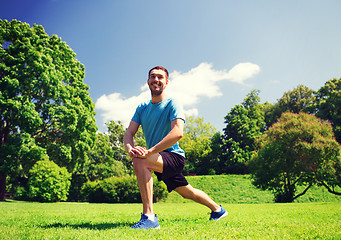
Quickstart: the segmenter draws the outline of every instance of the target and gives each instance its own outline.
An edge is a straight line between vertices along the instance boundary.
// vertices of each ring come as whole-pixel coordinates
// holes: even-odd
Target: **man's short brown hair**
[[[148,79],[150,76],[151,71],[156,70],[154,69],[158,70],[162,70],[166,73],[166,77],[168,80],[169,75],[168,70],[165,68],[161,66],[155,66],[157,67],[153,67],[153,68],[149,70],[148,75]]]

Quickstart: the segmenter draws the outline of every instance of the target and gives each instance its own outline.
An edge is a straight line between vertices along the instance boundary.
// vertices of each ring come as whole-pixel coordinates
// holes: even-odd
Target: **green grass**
[[[208,193],[215,201],[224,206],[230,214],[220,222],[209,222],[209,210],[203,206],[181,198],[177,193],[171,193],[165,201],[154,205],[154,209],[158,216],[161,229],[147,231],[131,230],[130,227],[139,220],[142,204],[100,204],[78,203],[40,203],[13,201],[0,202],[0,240],[19,239],[161,239],[281,239],[341,239],[341,197],[329,193],[323,188],[316,187],[311,189],[294,203],[286,204],[273,204],[273,195],[267,191],[261,191],[252,185],[248,175],[226,175],[224,176],[199,176],[187,177],[191,185]]]
[[[10,201],[0,203],[1,214],[0,227],[0,233],[1,239],[126,239],[341,239],[341,202],[327,203],[255,204],[224,204],[225,208],[229,211],[229,215],[223,220],[216,222],[208,221],[209,216],[207,208],[195,203],[155,203],[154,210],[158,214],[161,230],[133,230],[129,228],[140,218],[141,204],[99,204],[77,203],[38,203]]]
[[[217,202],[232,203],[273,203],[273,194],[269,191],[263,191],[252,185],[249,175],[217,175],[213,176],[190,176],[186,177],[189,183],[194,187],[203,190]],[[330,193],[323,187],[311,187],[306,194],[296,199],[294,202],[341,202],[341,196],[335,195]],[[172,192],[164,202],[169,203],[183,203],[190,202],[190,200],[186,200],[182,198],[176,192]],[[299,186],[298,191],[302,192],[304,188]]]

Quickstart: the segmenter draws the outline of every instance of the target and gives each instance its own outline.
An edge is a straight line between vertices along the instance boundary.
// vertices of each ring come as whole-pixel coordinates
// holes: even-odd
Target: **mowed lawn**
[[[261,204],[223,204],[230,214],[224,219],[217,222],[208,221],[209,217],[209,209],[195,203],[155,203],[154,210],[158,214],[161,230],[133,230],[129,228],[140,218],[141,204],[100,204],[78,203],[38,203],[14,201],[0,202],[1,217],[0,224],[0,239],[115,239],[252,239],[341,239],[341,202],[294,203],[282,204],[269,203]]]

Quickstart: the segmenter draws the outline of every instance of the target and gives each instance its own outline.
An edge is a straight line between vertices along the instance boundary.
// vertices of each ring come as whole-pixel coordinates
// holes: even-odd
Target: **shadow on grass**
[[[103,224],[89,223],[77,224],[59,223],[50,224],[42,226],[39,227],[47,229],[52,228],[69,228],[80,229],[99,230],[103,230],[117,228],[124,228],[129,227],[129,229],[132,225],[132,223],[130,222],[117,222],[115,223],[101,223]]]
[[[134,223],[126,221],[127,222],[122,221],[124,222],[103,223],[93,223],[91,222],[78,224],[64,223],[57,223],[42,225],[40,225],[40,228],[48,229],[55,228],[68,228],[79,229],[98,230],[117,229],[130,228]],[[160,224],[169,224],[168,222],[172,223],[172,224],[176,223],[187,224],[185,223],[201,222],[200,220],[186,219],[168,219],[166,220],[162,220],[161,219]]]

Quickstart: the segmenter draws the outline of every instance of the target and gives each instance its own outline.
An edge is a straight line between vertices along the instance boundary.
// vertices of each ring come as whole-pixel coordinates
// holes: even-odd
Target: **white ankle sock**
[[[220,209],[213,212],[220,212],[221,211],[221,207],[218,208]]]
[[[148,218],[149,220],[154,221],[155,220],[154,215],[146,214],[145,214]]]

